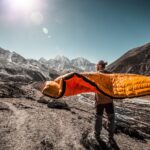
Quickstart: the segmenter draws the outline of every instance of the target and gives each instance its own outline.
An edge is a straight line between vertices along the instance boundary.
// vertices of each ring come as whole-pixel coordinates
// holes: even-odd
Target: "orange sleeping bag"
[[[133,74],[123,74],[119,73],[113,74],[108,74],[93,72],[76,73],[72,72],[74,73],[69,73],[65,75],[63,75],[57,78],[53,81],[46,81],[46,85],[44,87],[42,91],[42,93],[50,97],[55,98],[59,98],[63,96],[69,96],[87,92],[103,93],[105,95],[109,96],[113,98],[120,98],[133,97],[145,95],[149,95],[150,93],[150,76],[139,75]]]

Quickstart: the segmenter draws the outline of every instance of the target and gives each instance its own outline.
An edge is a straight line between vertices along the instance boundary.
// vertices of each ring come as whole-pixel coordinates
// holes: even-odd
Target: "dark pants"
[[[115,125],[114,119],[115,120],[114,108],[114,104],[112,103],[108,103],[106,104],[100,104],[96,106],[95,122],[95,134],[96,136],[100,136],[100,135],[102,128],[102,119],[104,110],[104,108],[108,117],[108,127],[109,137],[113,137]]]

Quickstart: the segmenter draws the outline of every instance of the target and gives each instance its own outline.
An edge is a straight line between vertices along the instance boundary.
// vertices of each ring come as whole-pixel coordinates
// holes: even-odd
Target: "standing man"
[[[115,119],[114,108],[113,99],[110,97],[101,93],[101,94],[96,93],[95,96],[96,109],[95,122],[95,135],[96,139],[100,139],[100,136],[102,128],[102,119],[104,110],[105,110],[108,117],[108,127],[107,125],[109,136],[109,140],[113,139],[115,123],[114,121]],[[97,72],[104,73],[111,73],[107,71],[106,72],[105,68],[107,64],[107,62],[105,62],[102,60],[101,60],[96,64],[96,68]]]

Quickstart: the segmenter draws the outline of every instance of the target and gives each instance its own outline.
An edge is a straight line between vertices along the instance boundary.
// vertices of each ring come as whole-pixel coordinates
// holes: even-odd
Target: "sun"
[[[34,4],[33,1],[34,0],[14,0],[14,3],[16,7],[24,9],[32,9],[34,5],[32,4]]]
[[[37,5],[36,0],[9,0],[10,4],[12,9],[18,11],[18,10],[21,11],[31,11],[35,9]]]

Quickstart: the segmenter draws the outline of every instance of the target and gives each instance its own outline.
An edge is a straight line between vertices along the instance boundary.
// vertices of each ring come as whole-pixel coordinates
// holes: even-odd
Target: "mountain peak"
[[[73,62],[77,61],[81,63],[92,63],[90,61],[85,58],[81,57],[78,57],[71,60]]]
[[[47,62],[47,60],[43,57],[42,57],[37,61],[43,62]]]
[[[60,60],[62,60],[62,61],[65,60],[70,61],[69,58],[65,57],[67,56],[60,55],[58,55],[53,59],[61,61]]]

